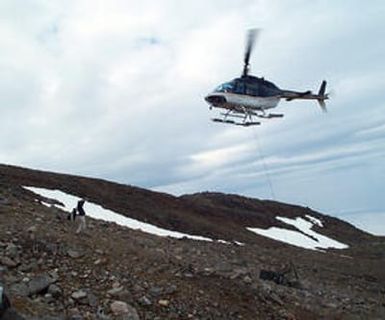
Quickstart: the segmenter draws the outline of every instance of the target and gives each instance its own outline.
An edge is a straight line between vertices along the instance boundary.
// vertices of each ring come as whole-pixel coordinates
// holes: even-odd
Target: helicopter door
[[[259,96],[259,90],[258,86],[247,85],[246,88],[246,95],[255,96]]]
[[[233,92],[237,94],[242,94],[242,95],[246,94],[246,87],[244,83],[242,82],[236,82],[234,87],[234,91]]]

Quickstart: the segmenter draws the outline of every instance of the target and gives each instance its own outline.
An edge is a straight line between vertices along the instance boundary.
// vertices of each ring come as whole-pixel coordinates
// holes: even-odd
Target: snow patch
[[[342,249],[348,248],[347,245],[317,233],[311,229],[313,225],[322,225],[321,221],[308,215],[307,218],[311,217],[316,220],[309,219],[311,222],[300,217],[293,219],[282,217],[276,217],[276,219],[285,223],[293,226],[302,232],[275,227],[270,227],[269,229],[253,228],[246,228],[249,230],[258,234],[283,242],[296,246],[308,249],[316,250],[329,248]]]
[[[231,241],[226,241],[222,239],[218,239],[220,240],[215,240],[219,243],[221,243],[229,245],[246,246],[244,245],[246,244],[238,241],[234,241],[234,240],[230,242]]]
[[[49,203],[46,202],[41,200],[40,203],[47,207],[56,207],[56,205]]]
[[[139,229],[144,232],[160,236],[176,238],[187,238],[195,240],[208,241],[213,241],[212,239],[201,236],[187,234],[175,231],[165,229],[127,217],[112,211],[101,206],[87,201],[84,206],[87,215],[93,218],[109,222],[114,222],[122,226],[134,229]],[[59,190],[55,190],[26,186],[22,187],[26,189],[47,198],[58,200],[64,204],[64,207],[59,207],[66,211],[70,211],[77,206],[77,203],[80,198],[70,194],[65,193]],[[44,205],[51,206],[46,203],[42,202]]]
[[[309,215],[305,215],[306,219],[307,217],[309,221],[310,220],[314,225],[318,225],[319,227],[323,227],[322,221],[316,218]]]

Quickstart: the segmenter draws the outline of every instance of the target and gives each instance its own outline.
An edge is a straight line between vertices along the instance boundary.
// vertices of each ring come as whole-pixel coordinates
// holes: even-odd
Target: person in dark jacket
[[[77,211],[79,219],[79,225],[77,230],[76,233],[80,233],[80,232],[85,230],[86,228],[86,223],[85,216],[86,214],[83,207],[85,203],[85,201],[86,200],[82,199],[78,201],[77,206]]]

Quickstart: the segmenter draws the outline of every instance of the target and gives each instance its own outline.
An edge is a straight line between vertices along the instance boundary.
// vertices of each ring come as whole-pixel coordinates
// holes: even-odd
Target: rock
[[[105,316],[104,308],[101,306],[100,305],[97,309],[96,315],[96,319],[99,320],[108,320],[110,319],[106,314]]]
[[[114,301],[110,306],[112,313],[116,316],[124,316],[119,318],[119,319],[130,320],[140,320],[137,312],[135,308],[126,303],[122,301]]]
[[[19,264],[19,262],[18,261],[14,261],[14,260],[6,256],[0,258],[0,263],[5,266],[9,268],[14,268],[18,266]]]
[[[191,272],[187,271],[188,272],[184,272],[183,275],[184,277],[189,278],[193,278],[194,276],[195,275]]]
[[[115,316],[116,315],[126,314],[129,312],[128,305],[128,304],[122,301],[114,301],[110,306],[111,310]]]
[[[79,300],[83,299],[87,297],[87,292],[86,292],[82,290],[80,290],[73,292],[71,295],[71,297],[75,300]]]
[[[203,269],[202,273],[207,276],[208,276],[214,273],[214,269],[212,268],[207,267]]]
[[[83,256],[83,253],[72,249],[68,249],[67,251],[67,255],[72,258],[79,258]]]
[[[16,283],[12,285],[11,284],[10,291],[14,296],[27,297],[29,294],[29,289],[26,283],[20,282],[22,283]]]
[[[67,307],[70,306],[71,307],[75,305],[75,301],[71,298],[70,297],[67,301],[66,305]]]
[[[22,264],[19,268],[20,271],[25,272],[29,272],[37,269],[38,266],[37,261],[31,261],[30,263],[26,264]]]
[[[247,275],[243,278],[243,282],[247,284],[251,284],[252,282],[252,280],[250,276]]]
[[[269,296],[269,299],[277,304],[281,306],[284,304],[280,297],[276,294],[273,292],[271,292]]]
[[[160,287],[151,287],[149,290],[149,294],[154,297],[160,296],[162,293],[163,289]]]
[[[118,288],[113,288],[107,291],[107,295],[108,293],[109,295],[114,297],[118,296],[122,293],[124,288],[122,287],[116,287]]]
[[[151,300],[146,296],[142,296],[142,297],[138,299],[138,303],[144,306],[148,306],[152,304]]]
[[[10,202],[7,198],[1,197],[0,198],[0,205],[4,205],[5,206],[10,204]]]
[[[158,304],[165,307],[169,306],[170,302],[171,301],[164,299],[162,299],[158,301]]]
[[[177,286],[175,285],[171,285],[163,290],[163,294],[172,294],[176,292],[177,290]]]
[[[53,296],[51,295],[53,294],[47,293],[44,295],[44,298],[46,303],[50,303],[54,301],[55,300]]]
[[[278,313],[281,318],[281,319],[292,320],[296,320],[296,317],[291,313],[286,310],[280,310]]]
[[[47,289],[53,281],[51,277],[47,274],[41,274],[32,279],[28,284],[29,290],[29,295],[32,295],[37,294]]]
[[[243,268],[238,268],[234,269],[234,270],[230,276],[230,279],[235,279],[241,276],[243,276],[247,275],[248,272],[247,269]]]
[[[37,229],[38,228],[34,225],[30,227],[27,229],[28,234],[29,233],[36,233]]]
[[[88,304],[92,307],[96,307],[98,304],[98,300],[96,296],[92,293],[88,293],[87,298],[88,296]]]
[[[9,243],[6,248],[6,255],[9,257],[14,259],[19,257],[19,252],[18,248],[15,244],[11,243]]]
[[[58,281],[59,280],[59,276],[57,270],[55,270],[50,272],[49,271],[49,275],[51,278],[53,283]]]
[[[135,293],[137,294],[142,293],[144,292],[142,291],[145,291],[143,287],[137,284],[134,284],[134,285],[131,290]]]
[[[54,284],[51,284],[48,288],[48,293],[52,295],[55,299],[59,298],[62,294],[62,291],[60,287]]]

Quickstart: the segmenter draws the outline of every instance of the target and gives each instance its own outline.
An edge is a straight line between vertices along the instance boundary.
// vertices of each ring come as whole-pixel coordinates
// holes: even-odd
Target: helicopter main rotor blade
[[[250,66],[249,62],[252,51],[253,50],[257,35],[258,35],[259,31],[259,29],[250,29],[248,32],[246,47],[244,59],[244,66],[242,76],[247,76],[249,71],[249,66]]]

